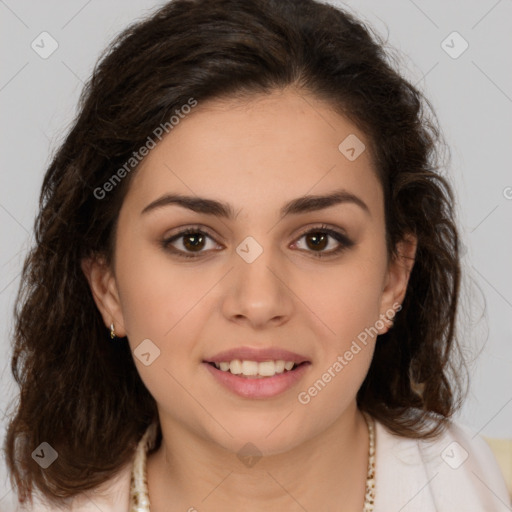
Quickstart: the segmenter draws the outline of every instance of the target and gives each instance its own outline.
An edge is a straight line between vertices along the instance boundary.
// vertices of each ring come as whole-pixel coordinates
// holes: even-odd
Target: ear
[[[409,280],[410,274],[414,265],[417,246],[417,237],[412,234],[408,234],[397,244],[396,251],[396,255],[389,261],[384,284],[381,300],[381,313],[380,318],[384,321],[385,325],[384,329],[379,329],[379,334],[384,334],[392,327],[394,314],[398,312],[405,297]]]
[[[116,336],[121,337],[126,336],[125,325],[115,276],[112,270],[106,263],[103,257],[93,257],[82,260],[81,267],[88,281],[95,302],[106,326],[109,330],[112,322],[114,324]]]

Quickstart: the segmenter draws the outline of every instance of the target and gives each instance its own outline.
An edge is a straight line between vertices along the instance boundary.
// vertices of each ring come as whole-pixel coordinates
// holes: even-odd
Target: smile
[[[282,360],[258,362],[256,361],[233,359],[235,360],[217,363],[213,363],[217,369],[236,375],[247,377],[257,377],[255,378],[269,377],[289,371],[293,370],[296,365],[293,361],[286,361]]]
[[[312,363],[304,362],[298,364],[281,360],[260,362],[244,360],[234,360],[234,361],[219,363],[203,362],[203,365],[218,384],[223,388],[243,398],[258,399],[270,398],[282,394],[298,383],[304,377]]]

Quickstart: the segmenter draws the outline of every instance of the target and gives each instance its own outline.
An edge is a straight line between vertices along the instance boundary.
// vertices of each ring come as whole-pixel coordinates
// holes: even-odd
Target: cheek
[[[382,262],[364,258],[360,253],[344,263],[321,272],[317,272],[314,278],[308,277],[301,280],[302,284],[297,294],[304,298],[311,312],[311,316],[321,321],[319,325],[323,324],[325,336],[326,345],[341,351],[357,335],[374,324],[379,319],[384,267]]]
[[[204,324],[205,306],[209,302],[200,299],[205,295],[215,282],[215,276],[200,276],[198,272],[185,272],[176,265],[171,263],[153,250],[141,250],[122,253],[118,260],[116,274],[118,278],[123,316],[130,346],[139,375],[151,394],[160,405],[173,411],[183,409],[184,402],[188,399],[180,384],[189,381],[191,373],[197,370],[199,356],[193,340],[200,338],[200,329]]]
[[[311,417],[321,417],[324,425],[333,423],[354,400],[370,366],[376,341],[375,324],[379,318],[380,276],[377,267],[369,268],[348,265],[327,277],[315,280],[316,285],[313,292],[309,292],[307,303],[312,312],[311,317],[316,325],[317,363],[313,369],[311,376],[298,391],[297,400],[304,413]]]
[[[191,302],[196,299],[199,293],[196,286],[187,279],[187,275],[175,264],[171,264],[162,251],[141,243],[120,240],[116,272],[126,330],[134,342],[139,339],[150,338],[163,342],[170,331],[187,313],[191,306]],[[131,250],[122,250],[131,245]]]
[[[189,382],[191,374],[198,370],[200,356],[195,341],[201,338],[201,328],[206,322],[208,303],[205,296],[215,283],[215,276],[201,275],[197,270],[186,272],[157,253],[154,249],[145,251],[141,249],[123,254],[119,259],[117,272],[124,320],[133,357],[140,377],[157,402],[172,408],[178,408],[185,397],[179,383]]]

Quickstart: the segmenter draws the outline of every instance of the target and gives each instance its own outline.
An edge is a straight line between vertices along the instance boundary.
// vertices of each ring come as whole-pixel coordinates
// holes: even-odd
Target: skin
[[[337,148],[349,134],[354,134],[369,147],[369,140],[351,122],[335,113],[328,104],[294,90],[288,89],[243,100],[217,100],[198,105],[142,162],[130,186],[119,215],[115,264],[109,269],[101,259],[84,261],[83,268],[106,326],[114,322],[117,336],[127,335],[132,351],[146,338],[160,349],[160,355],[148,367],[133,357],[142,380],[157,402],[163,437],[162,446],[148,458],[148,484],[152,511],[177,510],[223,511],[304,510],[361,510],[364,499],[368,446],[367,426],[356,406],[355,396],[368,371],[376,341],[375,337],[305,406],[296,397],[311,386],[349,347],[358,334],[376,323],[381,315],[403,300],[415,253],[415,240],[411,236],[398,247],[401,257],[390,261],[386,252],[383,193],[368,150],[351,162]],[[218,384],[200,362],[218,352],[243,345],[253,347],[280,347],[305,355],[312,363],[299,383],[277,397],[261,400],[238,397]],[[141,215],[143,208],[166,192],[205,197],[230,203],[237,216],[233,219],[217,218],[172,204]],[[285,202],[306,195],[324,195],[342,187],[365,202],[369,212],[350,202],[280,219],[279,211]],[[199,224],[208,234],[198,259],[181,258],[162,248],[160,242],[184,228]],[[333,237],[319,250],[301,233],[324,224],[346,234],[355,244],[336,255],[320,258],[314,254],[331,251],[340,245]],[[263,253],[249,265],[236,253],[236,247],[249,235],[263,247]],[[249,441],[263,454],[256,464],[248,468],[236,454]],[[184,237],[173,242],[173,247],[186,251],[185,241]]]

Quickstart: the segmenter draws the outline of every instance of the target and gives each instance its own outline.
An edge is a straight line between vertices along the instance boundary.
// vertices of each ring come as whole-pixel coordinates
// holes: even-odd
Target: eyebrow
[[[149,204],[142,210],[141,215],[142,215],[169,205],[177,205],[195,212],[230,219],[235,219],[235,213],[234,208],[230,204],[211,199],[194,196],[186,196],[178,194],[165,194]],[[366,213],[370,216],[370,211],[366,203],[354,194],[342,189],[326,195],[309,195],[297,198],[290,201],[283,206],[279,212],[281,217],[326,209],[335,205],[348,203],[357,205]]]

